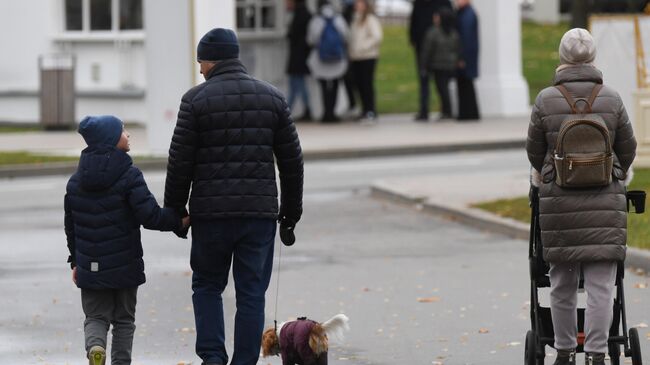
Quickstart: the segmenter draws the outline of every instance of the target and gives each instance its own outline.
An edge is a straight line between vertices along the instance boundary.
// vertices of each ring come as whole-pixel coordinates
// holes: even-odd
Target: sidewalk
[[[528,125],[526,117],[501,119],[487,119],[479,122],[459,123],[454,121],[421,123],[412,122],[412,115],[383,115],[377,125],[363,125],[352,122],[346,122],[339,124],[304,123],[297,124],[304,153],[307,158],[338,158],[415,153],[444,152],[462,149],[506,148],[517,146],[523,146]],[[27,151],[37,153],[76,155],[84,148],[83,140],[74,130],[64,132],[33,132],[0,134],[0,151]],[[132,155],[149,155],[146,129],[130,129],[132,150]]]
[[[478,203],[524,196],[528,195],[529,185],[529,178],[526,166],[519,166],[518,170],[514,169],[510,172],[496,171],[492,173],[481,173],[480,180],[470,172],[459,176],[454,176],[452,184],[449,177],[437,175],[410,177],[378,181],[371,186],[371,192],[374,197],[385,199],[411,206],[418,210],[444,216],[452,220],[483,230],[502,234],[527,241],[529,237],[529,225],[509,218],[504,218],[472,206]],[[650,250],[645,250],[632,247],[627,247],[626,266],[640,269],[650,274]]]

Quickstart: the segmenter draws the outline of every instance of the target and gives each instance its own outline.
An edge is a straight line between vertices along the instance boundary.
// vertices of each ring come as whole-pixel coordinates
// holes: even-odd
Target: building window
[[[120,30],[138,30],[143,29],[143,13],[142,0],[120,0],[120,4],[119,8],[120,14]]]
[[[143,30],[143,11],[142,0],[65,0],[65,31],[104,31]]]
[[[82,0],[65,0],[65,14],[66,30],[75,31],[82,30]]]
[[[278,18],[280,14],[279,7],[283,4],[283,0],[237,0],[236,5],[236,15],[237,27],[239,31],[248,32],[260,32],[277,31],[280,23]]]
[[[92,31],[99,30],[111,30],[112,26],[112,7],[111,0],[90,0],[90,28]]]

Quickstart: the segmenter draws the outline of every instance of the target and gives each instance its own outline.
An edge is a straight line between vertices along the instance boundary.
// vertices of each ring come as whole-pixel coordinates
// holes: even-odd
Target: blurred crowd
[[[377,120],[375,77],[383,36],[382,25],[374,10],[372,0],[343,0],[340,8],[333,5],[330,0],[319,0],[316,13],[312,14],[304,0],[291,0],[288,9],[294,14],[288,29],[289,51],[287,71],[289,78],[288,104],[292,110],[299,99],[303,104],[303,114],[294,118],[298,121],[311,121],[316,119],[311,107],[311,97],[306,78],[312,76],[319,84],[322,114],[319,119],[324,123],[333,123],[341,121],[336,108],[340,83],[344,86],[347,99],[347,110],[345,118],[373,125]],[[464,121],[481,119],[474,87],[474,79],[478,77],[478,17],[469,0],[456,0],[453,6],[450,0],[415,0],[409,22],[409,40],[416,54],[416,65],[419,82],[419,109],[414,119],[419,122],[429,121],[430,80],[434,81],[440,104],[439,120],[455,118]],[[455,116],[453,112],[449,85],[452,80],[456,81],[458,107]]]

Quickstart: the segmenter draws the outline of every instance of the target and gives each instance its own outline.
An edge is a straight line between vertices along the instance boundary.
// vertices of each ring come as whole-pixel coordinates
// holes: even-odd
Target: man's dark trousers
[[[197,218],[193,223],[191,256],[193,301],[197,333],[196,352],[204,363],[227,365],[228,361],[225,345],[222,293],[226,287],[231,264],[235,283],[237,312],[235,318],[233,365],[252,365],[258,362],[264,322],[265,294],[269,284],[272,271],[274,242],[277,224],[273,219],[236,218],[202,221]]]

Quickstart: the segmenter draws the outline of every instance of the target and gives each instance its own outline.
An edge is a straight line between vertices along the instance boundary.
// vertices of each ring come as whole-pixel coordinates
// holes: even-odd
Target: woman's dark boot
[[[575,365],[575,352],[572,350],[557,350],[557,357],[553,365]]]
[[[588,365],[605,365],[605,354],[603,353],[585,353],[585,364]]]

